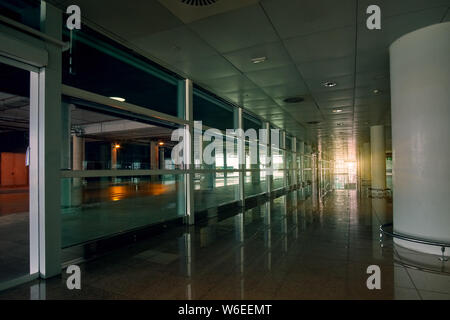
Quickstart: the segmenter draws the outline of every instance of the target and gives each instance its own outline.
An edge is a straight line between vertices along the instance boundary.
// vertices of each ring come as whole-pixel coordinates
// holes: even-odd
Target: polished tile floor
[[[443,264],[433,256],[425,256],[393,245],[392,241],[386,238],[380,246],[378,226],[391,220],[391,205],[382,199],[371,199],[352,190],[339,190],[331,193],[320,202],[314,196],[302,201],[299,192],[293,192],[241,213],[225,218],[216,217],[192,227],[175,227],[150,238],[121,248],[94,260],[81,264],[81,290],[68,290],[66,286],[67,273],[46,281],[38,280],[0,293],[0,299],[450,299],[450,263]],[[369,290],[365,284],[369,276],[366,272],[368,265],[378,265],[381,270],[381,290]],[[423,262],[426,268],[410,268],[412,261]]]

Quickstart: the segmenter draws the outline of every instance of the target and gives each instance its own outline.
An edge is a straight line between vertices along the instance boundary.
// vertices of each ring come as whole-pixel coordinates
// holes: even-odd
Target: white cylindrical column
[[[405,35],[394,42],[390,47],[391,100],[392,118],[393,174],[395,193],[393,204],[394,216],[394,231],[421,238],[450,243],[450,144],[448,140],[450,136],[450,92],[449,88],[450,80],[450,21],[426,27]],[[440,254],[440,248],[403,241],[396,241],[397,243],[415,250],[429,253]],[[445,254],[450,255],[450,251],[448,247]]]
[[[383,125],[378,125],[370,127],[371,151],[371,184],[373,191],[377,193],[384,192],[386,185],[386,164],[385,141],[385,131]]]
[[[370,185],[371,175],[371,149],[370,144],[371,143],[367,142],[363,144],[363,156],[364,168],[363,177],[364,183],[362,184]]]

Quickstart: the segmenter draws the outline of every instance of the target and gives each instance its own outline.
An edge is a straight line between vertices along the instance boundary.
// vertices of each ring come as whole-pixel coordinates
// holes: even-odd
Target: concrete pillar
[[[383,125],[378,125],[370,127],[371,149],[371,182],[372,192],[378,194],[383,193],[386,188],[386,164],[385,141],[385,130]]]
[[[429,26],[404,35],[393,43],[390,48],[391,99],[392,119],[393,173],[395,193],[393,204],[394,216],[394,230],[399,233],[426,239],[450,243],[450,144],[448,140],[450,133],[449,121],[450,117],[450,61],[449,57],[450,47],[450,21]],[[396,242],[411,249],[429,253],[440,254],[441,250],[437,247],[396,240]],[[446,248],[446,255],[450,255],[450,249]]]
[[[159,168],[159,147],[157,142],[155,141],[150,141],[150,169],[153,170],[158,170]],[[152,175],[150,178],[151,181],[157,181],[159,180],[159,176],[157,175]]]
[[[84,165],[83,165],[85,158],[85,139],[74,134],[72,137],[72,170],[84,170]],[[83,201],[82,198],[82,178],[72,178],[71,202],[71,206],[76,207],[81,205]]]
[[[111,169],[116,170],[117,168],[117,158],[119,150],[120,149],[114,146],[113,147],[111,153]]]
[[[151,170],[155,170],[159,169],[159,147],[157,142],[155,141],[151,141],[150,144],[150,164]]]
[[[85,155],[85,139],[82,137],[78,137],[80,136],[73,135],[72,138],[72,150],[73,155],[72,164],[72,170],[83,170],[83,166]]]

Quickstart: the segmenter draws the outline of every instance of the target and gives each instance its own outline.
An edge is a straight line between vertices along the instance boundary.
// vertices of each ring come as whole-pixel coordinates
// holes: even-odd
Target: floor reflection
[[[395,247],[389,239],[385,239],[381,247],[378,228],[380,224],[391,219],[392,205],[382,200],[359,196],[356,190],[338,190],[331,193],[321,200],[310,197],[306,199],[301,191],[295,191],[264,203],[254,208],[226,217],[220,214],[194,226],[173,228],[151,238],[115,251],[103,257],[82,265],[82,291],[67,291],[65,284],[66,275],[45,281],[39,281],[4,292],[0,298],[81,299],[407,299],[450,298],[450,278],[448,268],[433,273],[428,270],[410,269],[406,262],[416,257],[405,249]],[[378,265],[381,270],[381,290],[369,290],[366,285],[368,275],[366,271],[369,265]]]

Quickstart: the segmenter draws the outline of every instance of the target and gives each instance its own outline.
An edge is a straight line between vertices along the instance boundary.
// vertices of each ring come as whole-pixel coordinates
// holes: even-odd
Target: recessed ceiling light
[[[339,113],[343,111],[343,109],[341,108],[335,108],[331,111],[334,113]]]
[[[336,126],[343,126],[345,124],[341,122],[340,122],[336,124],[338,125]]]
[[[283,101],[286,103],[299,103],[304,101],[304,98],[296,96],[297,97],[289,97],[284,99]]]
[[[329,81],[322,83],[323,86],[329,88],[334,87],[338,84],[337,83]]]
[[[373,92],[374,94],[378,94],[382,91],[378,89],[374,89]]]
[[[124,98],[118,97],[111,97],[109,98],[120,102],[124,102],[126,100]]]
[[[252,63],[257,64],[264,62],[267,60],[267,57],[263,56],[262,57],[258,57],[254,58],[251,59]]]

